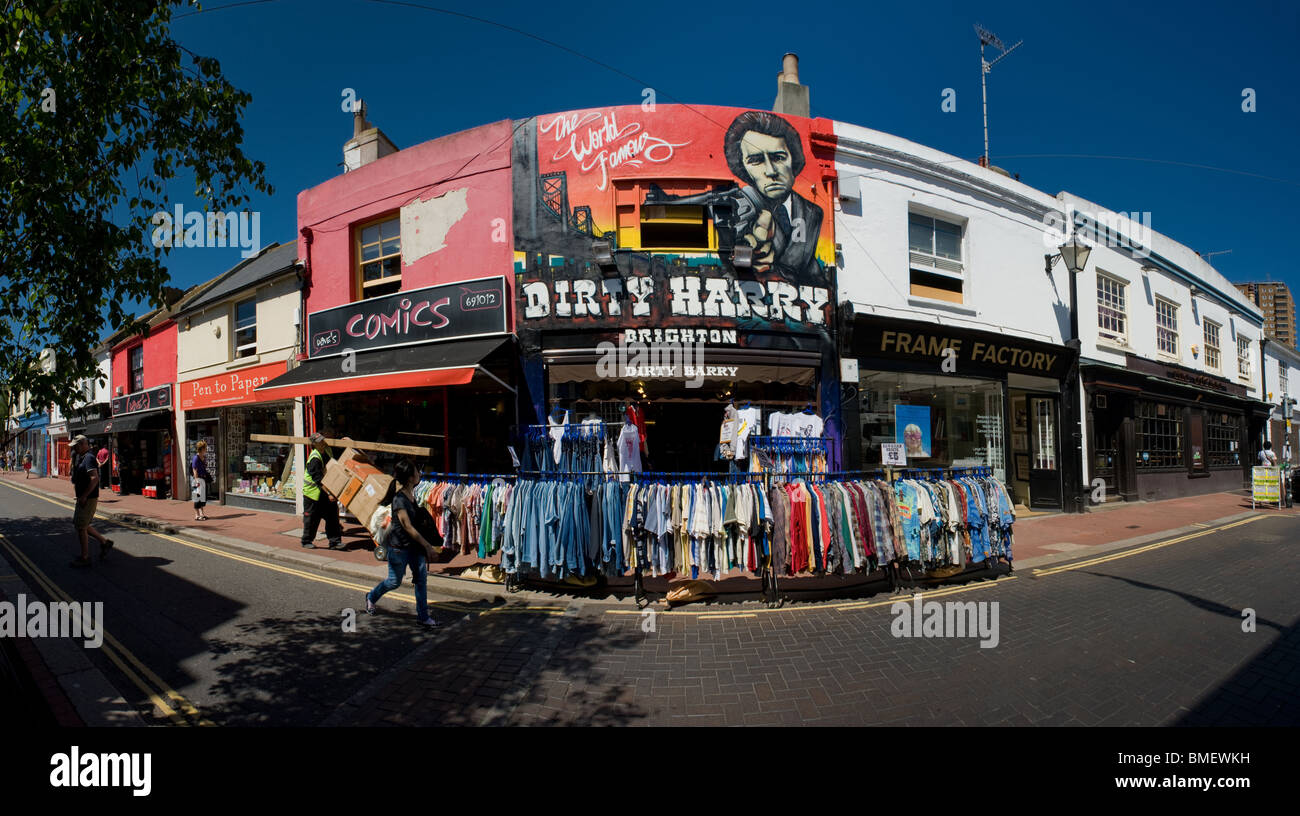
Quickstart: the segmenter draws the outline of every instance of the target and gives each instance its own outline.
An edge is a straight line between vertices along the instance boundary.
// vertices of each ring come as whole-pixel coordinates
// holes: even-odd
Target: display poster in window
[[[308,317],[308,355],[312,359],[356,352],[497,334],[508,332],[505,281],[504,277],[491,277],[399,292],[311,313]]]
[[[904,445],[907,459],[929,458],[931,454],[931,437],[930,406],[895,405],[895,442]]]

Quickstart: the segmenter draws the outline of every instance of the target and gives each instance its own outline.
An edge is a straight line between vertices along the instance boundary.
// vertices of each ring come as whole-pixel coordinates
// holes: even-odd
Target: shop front
[[[286,373],[254,388],[259,400],[305,397],[308,410],[307,428],[330,437],[429,448],[430,456],[417,462],[425,470],[499,472],[509,469],[507,431],[516,413],[514,382],[518,369],[508,329],[508,301],[504,278],[499,276],[401,292],[312,313],[308,318],[308,360]],[[376,450],[371,460],[387,471],[399,455]],[[261,415],[260,422],[274,423],[270,414]]]
[[[1180,366],[1158,363],[1129,355],[1126,366],[1087,362],[1081,366],[1087,402],[1087,425],[1090,443],[1089,480],[1102,479],[1108,493],[1126,501],[1164,499],[1240,489],[1248,484],[1255,453],[1253,443],[1268,415],[1268,406],[1249,397],[1245,386]]]
[[[47,439],[47,430],[50,418],[48,412],[34,412],[18,420],[18,433],[12,446],[16,453],[15,461],[21,467],[24,456],[31,455],[31,475],[45,475],[48,471],[49,459]]]
[[[67,420],[53,423],[48,426],[46,434],[47,460],[50,464],[50,475],[62,478],[69,478],[71,474],[71,454],[68,444],[70,438],[68,430],[69,426]]]
[[[619,266],[619,278],[591,272],[582,266],[533,266],[517,271],[521,317],[518,325],[531,408],[520,428],[521,446],[536,452],[539,446],[526,444],[528,431],[549,424],[600,424],[606,437],[616,437],[628,423],[636,424],[640,450],[631,466],[625,458],[613,467],[666,472],[725,472],[750,469],[751,464],[722,442],[727,421],[743,423],[747,435],[755,437],[814,436],[825,441],[818,467],[837,470],[840,446],[839,383],[832,339],[832,286],[794,286],[777,274],[689,267],[633,254]],[[525,469],[547,469],[544,462],[531,461]]]
[[[882,467],[886,443],[903,444],[907,468],[921,470],[983,467],[1007,487],[1015,501],[1034,509],[1062,509],[1066,468],[1078,467],[1071,452],[1063,450],[1060,427],[1061,393],[1073,353],[1067,347],[1009,335],[927,323],[857,315],[844,339],[846,370],[856,369],[855,389],[845,388],[845,422],[856,431],[846,448],[846,461],[865,471]]]
[[[160,499],[173,497],[175,466],[174,443],[175,438],[172,385],[168,384],[115,398],[111,402],[112,418],[104,423],[103,431],[112,435],[111,460],[111,486],[123,495],[138,494]]]
[[[178,384],[179,404],[185,415],[185,473],[190,477],[190,464],[200,441],[206,442],[205,464],[213,482],[208,502],[291,514],[295,512],[295,460],[291,446],[284,444],[255,442],[250,439],[253,434],[294,435],[294,400],[265,400],[255,392],[258,387],[287,372],[287,362],[281,361],[227,372]]]

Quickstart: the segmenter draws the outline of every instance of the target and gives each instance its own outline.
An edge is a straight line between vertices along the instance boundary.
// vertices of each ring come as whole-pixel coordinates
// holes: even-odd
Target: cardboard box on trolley
[[[378,507],[391,501],[396,491],[396,482],[392,477],[382,473],[377,473],[368,477],[347,506],[348,510],[356,517],[361,524],[368,526],[370,518]]]

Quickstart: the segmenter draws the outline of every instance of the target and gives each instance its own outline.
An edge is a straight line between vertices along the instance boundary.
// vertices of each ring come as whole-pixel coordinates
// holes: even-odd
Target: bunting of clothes
[[[927,569],[980,563],[990,558],[1012,559],[1014,510],[1005,487],[995,479],[970,477],[941,480],[830,479],[817,475],[783,478],[767,486],[741,475],[691,479],[640,473],[632,484],[609,476],[598,482],[571,476],[518,480],[425,481],[416,486],[416,500],[430,510],[448,546],[483,558],[500,552],[502,568],[509,574],[535,574],[546,580],[621,576],[636,568],[647,575],[718,579],[735,569],[757,573],[769,565],[780,575],[867,573],[891,561],[918,562]]]
[[[413,490],[415,501],[429,512],[446,546],[462,554],[475,554],[481,558],[491,556],[501,549],[505,533],[506,512],[511,494],[516,487],[502,478],[484,479],[475,481],[420,481]]]

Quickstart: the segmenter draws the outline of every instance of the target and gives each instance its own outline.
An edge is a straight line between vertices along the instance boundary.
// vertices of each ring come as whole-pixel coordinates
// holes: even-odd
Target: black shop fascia
[[[986,467],[1009,488],[1018,502],[1045,509],[1062,507],[1064,468],[1077,465],[1061,440],[1061,393],[1076,353],[1068,347],[1009,334],[948,326],[937,323],[856,315],[841,336],[845,385],[856,385],[856,392],[846,386],[845,423],[852,430],[846,442],[845,463],[866,469],[881,467],[883,443],[905,443],[909,449],[908,466],[916,468]]]
[[[738,270],[706,262],[696,265],[661,256],[621,253],[617,268],[538,255],[516,269],[517,327],[528,397],[521,424],[542,424],[557,406],[574,420],[596,416],[615,424],[628,403],[640,404],[648,419],[647,441],[657,468],[667,470],[709,470],[724,406],[729,402],[756,404],[766,412],[811,410],[823,417],[828,437],[839,438],[839,382],[834,337],[836,319],[834,269],[823,269],[817,280],[791,280],[776,271]]]

